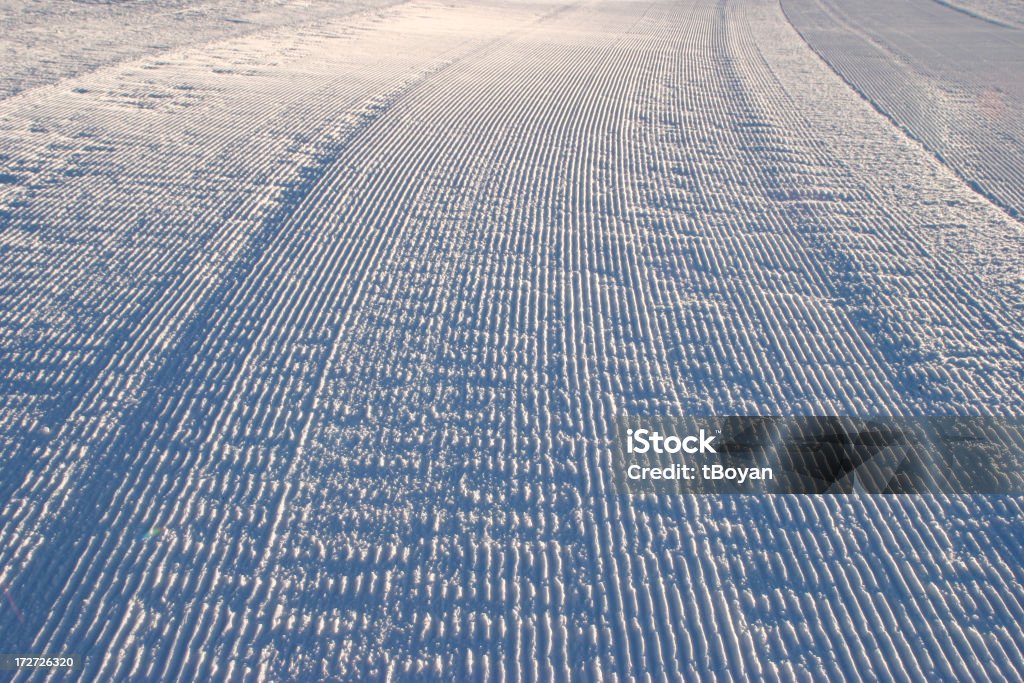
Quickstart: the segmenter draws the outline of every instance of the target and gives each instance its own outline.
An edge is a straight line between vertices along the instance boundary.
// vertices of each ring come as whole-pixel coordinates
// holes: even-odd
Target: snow
[[[905,3],[908,25],[964,26],[966,45],[937,57],[911,48],[848,6],[840,24],[820,0],[485,2],[194,4],[169,3],[46,4],[3,3],[3,53],[12,55],[0,107],[0,578],[25,617],[0,609],[0,651],[84,654],[83,680],[297,680],[407,678],[612,679],[721,677],[911,679],[1022,678],[1024,597],[1018,538],[1023,510],[1015,497],[618,497],[609,488],[612,424],[620,414],[1019,414],[1024,405],[1023,228],[1011,211],[1023,193],[1019,157],[974,154],[1020,119],[1006,115],[981,132],[961,105],[938,109],[930,95],[982,73],[969,61],[1001,27],[952,10]],[[866,72],[860,45],[890,45]],[[1008,40],[998,48],[1017,60],[1024,42]],[[66,60],[51,59],[55,36],[64,36]],[[925,117],[906,116],[893,105],[897,95]],[[938,148],[937,119],[956,150]],[[114,42],[119,24],[139,27]]]
[[[961,11],[971,16],[1013,28],[1024,28],[1024,3],[1019,0],[937,0],[942,4]]]
[[[1024,124],[1018,114],[1024,104],[1024,56],[1022,28],[983,21],[930,0],[907,0],[897,3],[875,0],[853,3],[839,3],[834,0],[783,0],[783,7],[796,28],[838,73],[899,126],[990,199],[1020,218],[1024,213],[1020,158],[1024,155]],[[1016,3],[1004,3],[1009,10]]]

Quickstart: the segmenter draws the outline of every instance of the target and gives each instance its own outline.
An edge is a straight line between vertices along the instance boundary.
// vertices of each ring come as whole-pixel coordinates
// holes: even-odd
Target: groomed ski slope
[[[1018,218],[1024,218],[1024,123],[1020,114],[1024,107],[1024,27],[975,18],[966,10],[932,0],[838,2],[834,0],[783,0],[782,5],[790,22],[831,67],[897,125],[953,169],[974,188]],[[1003,8],[1024,13],[1024,2],[1005,2]]]
[[[338,16],[288,5],[290,21],[227,37],[215,34],[219,13],[197,15],[194,42],[79,73],[55,67],[42,84],[0,99],[0,582],[19,611],[0,605],[3,652],[85,654],[84,680],[639,679],[948,680],[1024,678],[1022,507],[1015,497],[618,497],[610,493],[612,420],[618,414],[1019,414],[1024,406],[1024,228],[830,70],[773,2],[689,0],[545,2],[411,2]]]

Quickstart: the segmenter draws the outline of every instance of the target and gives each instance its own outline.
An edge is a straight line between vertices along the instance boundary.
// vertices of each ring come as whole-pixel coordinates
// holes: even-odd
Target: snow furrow
[[[1014,414],[1023,403],[1021,226],[863,99],[810,50],[776,3],[691,0],[443,3],[421,0],[342,19],[317,4],[275,29],[219,40],[106,67],[0,100],[3,153],[18,181],[1,185],[0,391],[0,585],[11,587],[26,619],[0,612],[0,630],[11,651],[66,651],[88,656],[83,678],[109,680],[602,680],[1019,678],[1024,610],[1016,498],[619,496],[610,483],[615,417],[631,414]]]

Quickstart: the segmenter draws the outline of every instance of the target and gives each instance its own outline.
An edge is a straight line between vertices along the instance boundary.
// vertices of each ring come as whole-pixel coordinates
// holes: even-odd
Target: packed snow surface
[[[613,418],[623,414],[1020,414],[1024,408],[1024,227],[1014,216],[1022,195],[1019,78],[979,104],[945,92],[950,82],[984,94],[982,54],[1021,61],[1022,32],[940,4],[748,0],[296,2],[5,2],[0,13],[0,477],[0,652],[83,654],[82,680],[562,679],[707,678],[963,680],[1024,678],[1024,510],[1016,497],[616,497],[609,486]],[[914,41],[875,14],[896,5],[906,27],[959,31],[948,51]]]
[[[1017,28],[1024,28],[1024,0],[935,0],[940,3],[959,10],[975,17],[987,20],[991,22]]]
[[[782,0],[783,7],[795,27],[837,72],[899,126],[969,182],[971,186],[1019,218],[1024,216],[1024,29],[974,19],[933,0],[856,0]]]

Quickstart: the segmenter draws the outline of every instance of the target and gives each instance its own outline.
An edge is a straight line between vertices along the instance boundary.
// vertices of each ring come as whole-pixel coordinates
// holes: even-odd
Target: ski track
[[[0,610],[0,640],[9,651],[86,654],[83,680],[659,679],[938,680],[1023,677],[1021,507],[1013,497],[617,497],[609,485],[613,418],[621,414],[1016,414],[1023,404],[1022,225],[978,193],[831,71],[772,2],[696,0],[444,3],[417,1],[335,18],[321,5],[240,36],[199,29],[187,45],[78,74],[61,67],[43,84],[0,100],[4,183],[0,185],[0,445],[0,584],[10,589],[25,618]]]
[[[972,16],[1008,28],[1024,28],[1024,3],[1019,0],[935,0],[936,2]]]
[[[1024,105],[1024,28],[994,23],[931,0],[910,0],[898,3],[870,0],[847,5],[830,0],[782,0],[786,14],[808,42],[835,70],[877,108],[976,188],[1017,218],[1024,218],[1024,172],[1019,161],[1024,155],[1024,125],[1017,114]]]

